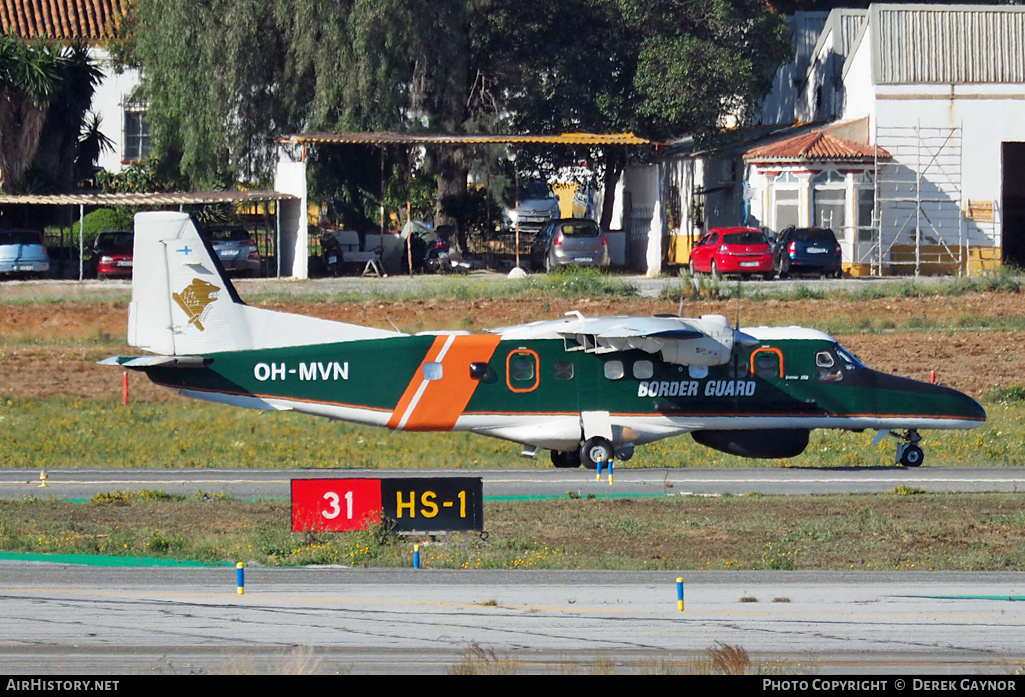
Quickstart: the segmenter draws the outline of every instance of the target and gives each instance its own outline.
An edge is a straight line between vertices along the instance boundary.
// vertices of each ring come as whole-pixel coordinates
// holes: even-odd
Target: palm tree
[[[82,139],[88,135],[89,124],[87,118],[95,89],[104,75],[90,58],[87,46],[79,41],[62,49],[61,54],[64,60],[60,70],[61,78],[53,93],[43,129],[38,150],[31,168],[38,171],[43,181],[49,181],[59,191],[71,191],[78,180],[76,165],[81,156]],[[94,158],[83,164],[88,169],[96,162]],[[108,142],[97,130],[97,135]],[[93,126],[98,127],[98,121]]]
[[[66,60],[59,46],[45,43],[42,39],[29,43],[11,34],[0,35],[0,192],[16,193],[22,185],[26,171],[34,159],[51,100],[62,79],[63,68]]]
[[[92,179],[94,172],[94,168],[102,153],[114,150],[114,142],[99,130],[102,124],[100,116],[91,112],[84,119],[82,131],[78,139],[78,151],[73,170],[76,183]]]

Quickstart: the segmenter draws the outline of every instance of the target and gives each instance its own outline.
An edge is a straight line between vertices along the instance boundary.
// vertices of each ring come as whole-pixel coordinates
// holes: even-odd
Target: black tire
[[[584,442],[579,452],[580,456],[580,461],[583,466],[590,469],[597,469],[598,463],[604,463],[614,457],[614,449],[611,442],[604,438],[600,437],[593,437]]]
[[[550,450],[551,463],[557,468],[575,468],[579,467],[581,463],[580,458],[580,452],[576,450],[570,451],[566,451]]]
[[[904,450],[900,459],[900,464],[906,467],[918,467],[924,462],[924,452],[918,445],[909,445]]]

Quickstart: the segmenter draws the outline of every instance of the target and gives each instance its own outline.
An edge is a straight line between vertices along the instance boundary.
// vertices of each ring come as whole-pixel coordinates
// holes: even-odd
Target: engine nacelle
[[[749,458],[787,458],[796,456],[802,453],[808,445],[810,431],[802,429],[786,429],[782,430],[695,431],[690,434],[697,443],[726,453]]]

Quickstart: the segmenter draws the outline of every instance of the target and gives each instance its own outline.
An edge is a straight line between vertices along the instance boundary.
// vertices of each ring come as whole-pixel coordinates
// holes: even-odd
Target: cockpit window
[[[832,348],[820,351],[815,354],[816,379],[820,382],[841,382],[844,378],[845,374],[865,367],[856,357],[837,343]]]
[[[837,344],[835,348],[838,356],[845,364],[845,368],[848,370],[853,370],[865,367],[861,361],[843,347]]]

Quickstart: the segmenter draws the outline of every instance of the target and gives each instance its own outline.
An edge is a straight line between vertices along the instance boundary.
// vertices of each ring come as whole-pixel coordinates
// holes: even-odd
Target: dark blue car
[[[780,278],[795,274],[810,274],[832,276],[838,278],[842,276],[842,250],[832,230],[821,228],[804,228],[788,227],[779,234],[774,243],[774,267]]]

